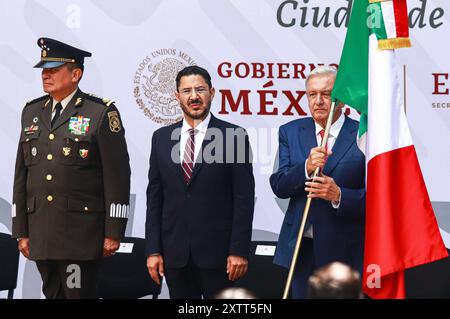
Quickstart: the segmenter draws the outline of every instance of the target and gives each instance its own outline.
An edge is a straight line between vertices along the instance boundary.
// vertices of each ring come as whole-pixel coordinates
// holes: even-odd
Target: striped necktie
[[[321,137],[322,142],[324,137],[325,131],[323,128],[319,133]],[[327,143],[325,146],[325,151],[328,151],[328,140]]]
[[[194,138],[195,134],[195,130],[193,129],[189,129],[188,131],[189,135],[187,140],[186,142],[183,159],[182,164],[183,171],[184,173],[184,177],[186,184],[188,184],[193,172],[194,160],[195,140]]]
[[[321,141],[323,141],[325,131],[323,128],[319,133],[321,137]],[[328,152],[328,139],[327,142],[325,146],[324,145],[325,151],[327,154]],[[325,161],[327,161],[328,157],[328,155],[325,156]],[[321,173],[323,170],[322,168]],[[327,136],[330,137],[330,136],[331,135]]]

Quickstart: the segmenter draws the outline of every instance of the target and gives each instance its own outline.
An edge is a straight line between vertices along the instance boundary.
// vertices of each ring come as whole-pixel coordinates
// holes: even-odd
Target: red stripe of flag
[[[397,38],[409,38],[408,17],[406,0],[393,0],[394,10],[395,20],[396,24],[396,28]]]
[[[371,298],[405,298],[404,277],[404,270],[419,265],[432,262],[449,256],[443,243],[420,168],[414,146],[408,146],[377,155],[368,162],[366,213],[366,230],[363,281],[364,290]],[[380,287],[371,287],[371,277],[373,280],[373,268],[379,269],[379,274],[381,278]]]

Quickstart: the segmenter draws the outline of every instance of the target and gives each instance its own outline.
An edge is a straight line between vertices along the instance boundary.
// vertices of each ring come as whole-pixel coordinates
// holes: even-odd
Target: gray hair
[[[228,287],[218,293],[215,297],[215,299],[257,299],[256,295],[250,291],[244,288],[238,287]]]
[[[345,264],[338,262],[334,262],[324,266],[315,271],[309,278],[308,283],[308,298],[313,299],[358,299],[362,298],[360,276],[358,272]]]
[[[308,82],[311,77],[329,74],[334,76],[336,78],[337,70],[335,67],[331,66],[319,66],[312,71],[310,73],[307,77],[305,83],[306,88],[308,83]]]

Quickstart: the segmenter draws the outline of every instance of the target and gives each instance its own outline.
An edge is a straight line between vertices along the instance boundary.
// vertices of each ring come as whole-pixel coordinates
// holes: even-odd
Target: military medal
[[[24,131],[26,136],[27,135],[34,134],[34,132],[38,131],[39,130],[39,126],[37,125],[32,125],[29,127],[25,127]]]
[[[63,147],[63,155],[65,156],[69,156],[71,151],[71,148],[69,147]]]
[[[81,149],[79,150],[79,154],[82,158],[86,158],[88,156],[88,152],[90,152],[86,149]]]
[[[35,157],[37,154],[37,148],[35,147],[33,147],[31,151],[33,157]]]
[[[90,123],[90,118],[86,118],[82,116],[78,116],[76,117],[71,117],[69,122],[69,126],[68,128],[71,133],[75,135],[84,135],[89,131]]]

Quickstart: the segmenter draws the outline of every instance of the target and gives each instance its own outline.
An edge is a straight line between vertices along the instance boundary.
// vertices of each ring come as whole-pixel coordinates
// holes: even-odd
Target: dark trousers
[[[192,260],[192,258],[190,258],[187,265],[182,268],[165,268],[165,275],[169,290],[170,298],[173,299],[201,299],[202,295],[206,299],[213,299],[217,293],[224,289],[232,286],[233,282],[228,279],[228,275],[226,272],[226,268],[214,269],[202,269],[196,266]]]
[[[305,237],[302,240],[301,247],[292,280],[291,291],[292,295],[292,299],[303,299],[307,298],[308,286],[308,279],[315,269],[316,266],[314,260],[313,239]]]
[[[43,293],[47,299],[93,299],[98,298],[98,274],[99,260],[89,261],[59,260],[38,260],[36,263],[43,282]]]

